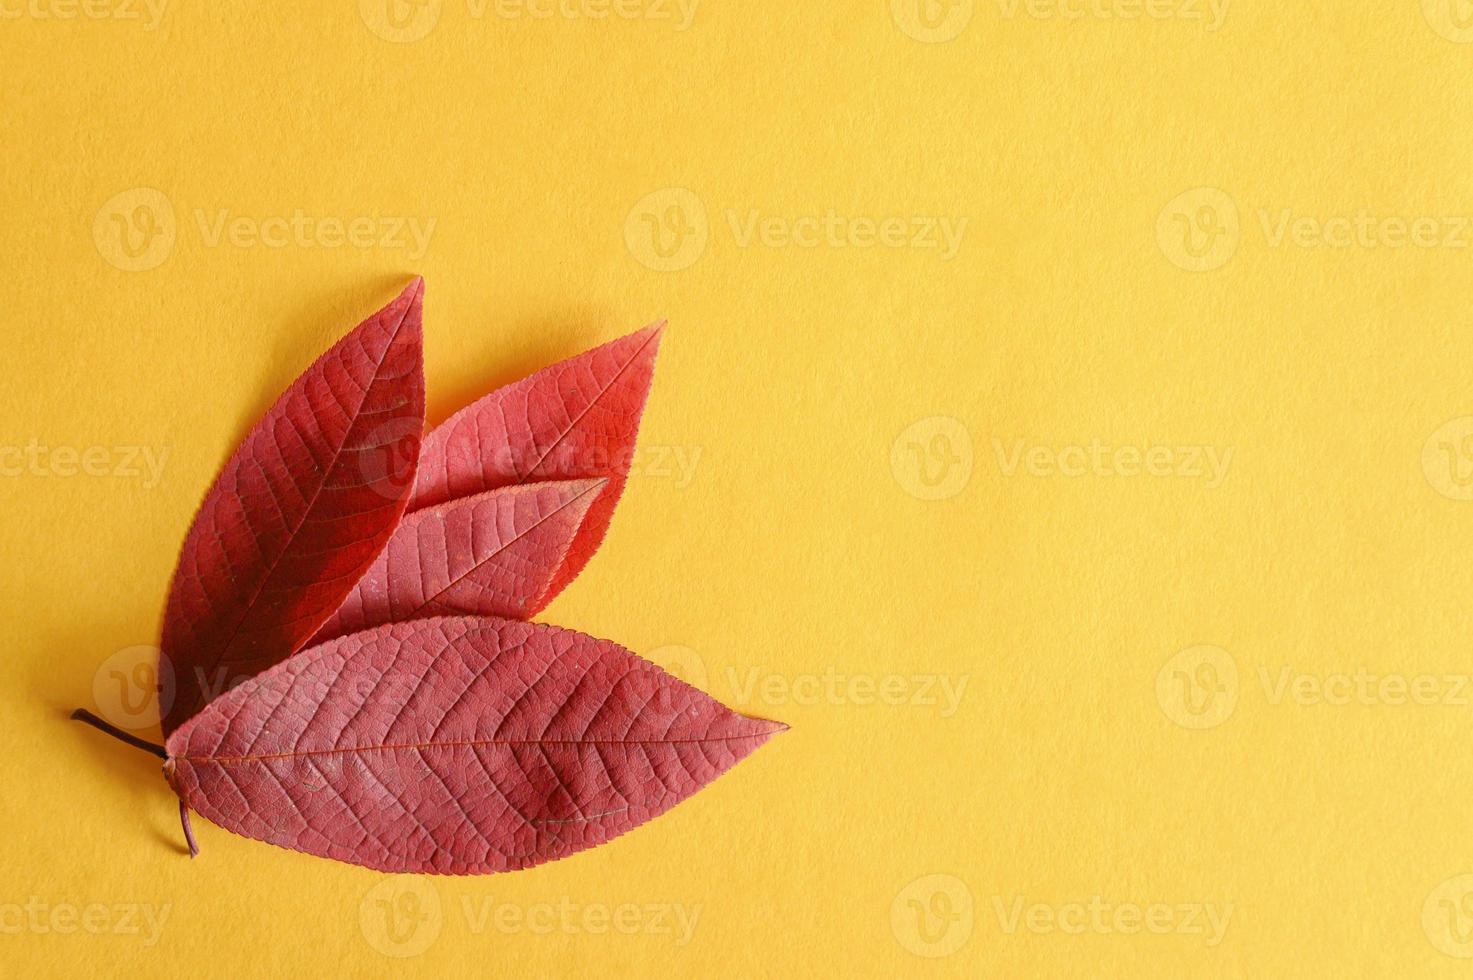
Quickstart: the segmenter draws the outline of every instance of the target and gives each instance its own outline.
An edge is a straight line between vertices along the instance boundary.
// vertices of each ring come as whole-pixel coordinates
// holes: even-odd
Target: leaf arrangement
[[[164,747],[126,736],[83,710],[75,716],[161,755],[193,855],[190,809],[243,836],[384,871],[465,874],[521,869],[600,844],[669,809],[734,765],[786,725],[739,715],[615,643],[528,621],[579,573],[600,545],[622,493],[663,327],[656,324],[493,391],[425,435],[421,280],[416,279],[398,298],[355,328],[297,379],[247,435],[208,492],[183,545],[164,616],[159,671],[174,671],[176,695],[162,710]]]

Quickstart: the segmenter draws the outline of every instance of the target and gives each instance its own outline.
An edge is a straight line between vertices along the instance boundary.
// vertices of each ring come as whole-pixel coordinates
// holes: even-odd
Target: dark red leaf
[[[173,667],[178,689],[173,704],[164,706],[164,732],[175,730],[219,691],[290,656],[332,613],[382,548],[402,514],[413,481],[423,425],[422,280],[416,279],[397,299],[358,326],[299,377],[248,434],[210,489],[184,542],[166,608],[160,654]]]
[[[404,518],[384,549],[346,599],[312,639],[313,644],[383,624],[444,615],[478,615],[525,619],[540,611],[547,588],[604,480],[581,480],[508,487],[426,508]]]
[[[661,322],[552,366],[494,392],[463,409],[426,435],[410,511],[483,491],[521,483],[603,477],[608,482],[591,507],[544,599],[550,602],[585,565],[603,539],[626,480],[663,326]]]
[[[392,624],[311,648],[218,698],[168,739],[165,775],[186,805],[231,831],[277,845],[391,872],[481,873],[524,868],[599,844],[667,810],[705,785],[786,726],[739,715],[616,644],[562,629],[513,621],[462,617]]]

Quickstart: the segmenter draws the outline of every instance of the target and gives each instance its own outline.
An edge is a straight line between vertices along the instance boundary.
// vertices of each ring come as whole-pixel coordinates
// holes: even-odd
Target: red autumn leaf
[[[423,283],[417,278],[397,299],[362,323],[300,376],[251,430],[210,489],[185,540],[173,580],[162,629],[161,656],[174,670],[178,693],[162,719],[165,733],[174,731],[221,689],[289,657],[328,618],[380,551],[403,513],[414,477],[424,412],[421,311]]]
[[[521,483],[603,477],[608,481],[590,509],[541,602],[550,602],[581,570],[601,543],[625,484],[663,327],[661,322],[544,369],[488,395],[463,409],[425,436],[410,511],[483,491]]]
[[[315,646],[220,697],[168,738],[165,774],[184,804],[233,832],[281,846],[391,872],[482,873],[524,868],[602,843],[675,806],[786,726],[743,717],[612,642],[549,626],[463,616],[393,624]]]
[[[507,487],[419,510],[402,521],[381,553],[341,605],[312,639],[313,644],[387,623],[447,615],[472,615],[526,618],[542,607],[540,601],[604,480],[594,479]]]

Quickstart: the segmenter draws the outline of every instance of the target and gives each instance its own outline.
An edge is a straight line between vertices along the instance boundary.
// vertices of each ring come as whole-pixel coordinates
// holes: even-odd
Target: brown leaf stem
[[[188,844],[191,858],[197,857],[199,850],[192,831],[188,808],[185,802],[181,797],[179,804],[181,823],[186,840]]]
[[[81,721],[128,744],[152,753],[167,760],[168,755],[164,747],[137,737],[114,726],[88,711],[80,708],[72,711],[71,719]]]

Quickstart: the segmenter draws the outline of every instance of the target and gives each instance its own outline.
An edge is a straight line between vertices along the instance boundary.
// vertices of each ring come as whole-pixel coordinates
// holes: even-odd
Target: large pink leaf
[[[184,804],[233,832],[293,849],[392,872],[483,873],[523,868],[597,845],[667,810],[712,780],[786,726],[741,716],[616,644],[554,627],[504,620],[461,617],[392,624],[314,647],[220,697],[168,738],[165,774]]]
[[[433,506],[409,515],[398,526],[381,553],[341,605],[312,639],[313,644],[390,622],[449,615],[477,615],[526,619],[540,610],[550,582],[604,481],[594,479],[507,487]]]
[[[463,409],[426,435],[410,511],[502,486],[541,481],[604,477],[608,482],[591,507],[544,599],[550,602],[585,565],[603,539],[626,480],[663,326],[661,322],[542,370],[490,394]]]
[[[417,278],[397,299],[358,326],[295,381],[248,434],[208,492],[184,543],[167,602],[160,653],[174,669],[177,697],[164,710],[164,731],[173,731],[223,689],[290,656],[332,613],[382,548],[404,510],[413,482],[424,412],[421,311],[423,283]]]

